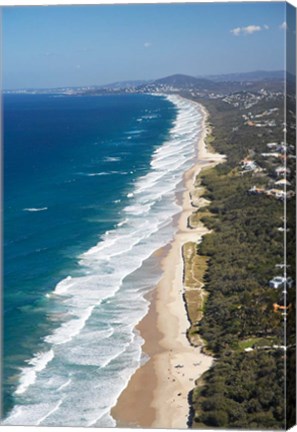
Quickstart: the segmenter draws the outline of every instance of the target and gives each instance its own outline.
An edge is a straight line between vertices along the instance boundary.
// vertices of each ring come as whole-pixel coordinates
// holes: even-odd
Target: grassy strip
[[[197,331],[197,327],[202,318],[203,310],[206,294],[203,289],[203,279],[207,266],[207,257],[204,257],[197,254],[197,246],[195,242],[188,242],[183,245],[182,252],[184,263],[184,300],[189,320],[191,325],[187,332],[188,339],[192,345],[197,346],[201,345],[202,343],[201,339]]]

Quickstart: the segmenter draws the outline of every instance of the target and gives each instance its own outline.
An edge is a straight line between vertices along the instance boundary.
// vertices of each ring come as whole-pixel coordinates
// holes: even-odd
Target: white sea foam
[[[64,344],[72,340],[75,336],[79,334],[81,330],[85,325],[93,310],[95,306],[89,307],[81,314],[81,316],[73,319],[64,323],[50,335],[45,338],[45,342],[56,345]]]
[[[153,114],[149,115],[145,115],[141,118],[146,119],[150,119],[159,118],[160,116],[156,114]]]
[[[22,371],[17,395],[20,399],[26,392],[26,405],[16,406],[4,424],[38,424],[56,426],[87,426],[110,427],[116,425],[109,413],[133,373],[143,360],[141,348],[143,340],[133,329],[147,312],[149,303],[144,297],[155,284],[160,276],[160,270],[155,267],[153,252],[170,241],[174,234],[171,218],[181,210],[175,202],[175,191],[186,169],[190,167],[196,152],[195,148],[198,138],[201,115],[195,104],[175,96],[168,96],[169,100],[178,107],[177,118],[167,141],[153,153],[150,172],[136,181],[133,189],[127,195],[129,203],[122,213],[123,217],[114,230],[105,233],[98,243],[79,257],[79,263],[86,276],[69,276],[57,284],[49,301],[54,303],[63,320],[59,326],[45,338],[44,343],[51,355],[43,359],[35,356]],[[141,133],[140,129],[128,132],[128,137]],[[107,157],[104,162],[116,162],[115,158]],[[148,112],[147,118],[159,114]],[[54,306],[53,317],[57,313]]]
[[[48,210],[48,207],[42,207],[40,208],[24,208],[23,211],[32,212],[39,212]]]
[[[39,425],[47,418],[58,410],[61,405],[63,401],[62,399],[60,400],[59,400],[56,406],[48,412],[48,413],[38,420],[37,420],[36,424]]]
[[[121,159],[121,157],[115,157],[107,156],[109,157],[105,157],[104,160],[106,162],[119,162]]]
[[[140,129],[133,129],[135,130],[131,130],[127,132],[126,131],[126,135],[128,135],[128,137],[132,135],[132,136],[134,135],[138,135],[144,132],[144,130]]]
[[[97,176],[101,176],[110,175],[110,172],[98,172],[94,173],[87,173],[86,176],[92,177]]]
[[[54,294],[58,295],[62,295],[66,293],[68,289],[72,284],[72,278],[71,276],[67,276],[67,277],[58,283],[54,291]]]
[[[68,386],[71,382],[71,378],[69,379],[59,387],[58,386],[57,391],[60,391]]]
[[[128,222],[129,219],[124,219],[124,220],[118,223],[117,226],[120,227],[124,225]]]
[[[102,176],[107,176],[115,174],[124,175],[128,174],[128,172],[124,171],[110,171],[106,172],[104,171],[102,172],[88,173],[84,174],[89,177]]]
[[[39,372],[46,368],[47,364],[54,358],[54,352],[52,349],[49,351],[35,354],[35,355],[32,359],[28,361],[29,367],[23,369],[20,378],[20,383],[15,392],[16,396],[17,395],[23,394],[28,388],[31,385],[35,382],[38,371]]]

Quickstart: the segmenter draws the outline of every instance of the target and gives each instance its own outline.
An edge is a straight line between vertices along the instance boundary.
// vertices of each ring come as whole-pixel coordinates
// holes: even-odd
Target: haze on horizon
[[[3,89],[67,87],[74,86],[101,85],[119,81],[132,80],[151,80],[178,73],[187,74],[192,76],[247,72],[257,70],[284,70],[284,55],[285,31],[289,25],[286,21],[286,7],[284,2],[271,2],[267,3],[225,3],[109,5],[83,6],[62,6],[2,7],[2,33]]]

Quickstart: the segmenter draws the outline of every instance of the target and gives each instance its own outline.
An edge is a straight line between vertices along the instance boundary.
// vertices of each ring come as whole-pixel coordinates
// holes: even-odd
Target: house
[[[291,184],[288,180],[284,179],[281,179],[275,182],[276,185],[290,186]]]
[[[253,194],[258,194],[265,193],[265,189],[263,188],[258,188],[255,186],[254,186],[248,190],[248,193]]]
[[[282,153],[286,153],[287,149],[287,147],[285,143],[282,143],[276,147],[276,149],[277,151]]]
[[[292,306],[290,303],[288,306],[280,305],[276,303],[275,304],[274,302],[273,307],[275,313],[279,311],[280,310],[290,310]]]
[[[291,288],[293,284],[293,279],[290,277],[277,276],[270,280],[269,282],[269,286],[272,288],[276,289],[280,288],[285,287]]]
[[[272,288],[277,289],[283,287],[286,279],[285,277],[277,276],[275,277],[269,281],[269,286]]]
[[[273,157],[277,158],[279,157],[279,153],[262,153],[260,154],[264,157]]]
[[[255,161],[247,159],[245,159],[241,161],[240,164],[241,169],[247,172],[256,170],[258,168],[256,163],[255,162]]]
[[[275,171],[277,176],[289,175],[291,172],[292,171],[288,168],[283,166],[280,166],[275,169]]]
[[[286,192],[284,190],[276,189],[269,189],[271,190],[267,190],[266,193],[268,196],[272,196],[278,199],[285,199],[286,195]]]
[[[287,347],[283,345],[273,345],[272,347],[275,349],[280,349],[284,351],[288,350],[287,349]]]
[[[271,149],[274,148],[278,148],[276,147],[280,144],[274,142],[273,143],[269,143],[268,142],[267,147]]]
[[[286,232],[284,231],[288,232],[289,230],[289,228],[285,229],[284,227],[280,227],[276,229],[278,229],[278,231],[282,232]]]

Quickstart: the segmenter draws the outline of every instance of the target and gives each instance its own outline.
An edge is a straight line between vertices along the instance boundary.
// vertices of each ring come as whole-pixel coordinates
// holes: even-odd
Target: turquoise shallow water
[[[174,232],[172,218],[179,210],[174,199],[176,189],[186,168],[190,166],[194,156],[200,115],[196,105],[177,98],[146,95],[95,97],[57,97],[46,95],[6,95],[4,101],[4,287],[3,294],[4,316],[4,424],[91,426],[112,426],[116,424],[108,413],[133,372],[145,358],[141,350],[142,340],[133,329],[147,311],[148,304],[144,296],[155,284],[160,275],[159,266],[151,256],[154,250],[170,241]]]

